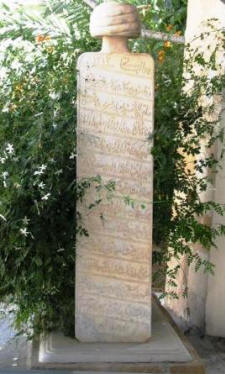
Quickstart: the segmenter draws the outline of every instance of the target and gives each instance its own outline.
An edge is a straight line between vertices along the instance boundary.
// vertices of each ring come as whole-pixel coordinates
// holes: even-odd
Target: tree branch
[[[158,40],[169,41],[180,44],[184,44],[185,42],[185,38],[182,36],[171,35],[171,34],[161,32],[157,32],[142,28],[141,33],[141,37],[144,38],[148,38]]]

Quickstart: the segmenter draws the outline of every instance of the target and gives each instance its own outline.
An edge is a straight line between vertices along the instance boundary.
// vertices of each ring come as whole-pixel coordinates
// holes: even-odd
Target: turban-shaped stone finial
[[[95,8],[91,16],[90,23],[90,34],[94,37],[100,38],[106,36],[121,36],[129,38],[135,38],[139,36],[141,28],[139,17],[137,10],[133,5],[127,4],[118,3],[112,1],[101,4]]]

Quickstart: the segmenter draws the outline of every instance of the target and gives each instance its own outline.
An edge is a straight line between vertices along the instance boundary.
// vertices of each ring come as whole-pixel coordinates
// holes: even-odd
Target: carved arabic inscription
[[[78,178],[100,175],[104,181],[114,180],[116,184],[115,197],[108,201],[103,201],[98,207],[88,212],[88,206],[94,199],[94,189],[90,188],[85,200],[78,208],[83,216],[85,226],[90,236],[77,239],[76,262],[76,338],[84,342],[144,342],[151,337],[151,247],[152,225],[152,159],[147,137],[153,130],[153,63],[150,56],[129,53],[121,54],[88,53],[81,56],[78,62],[79,79],[78,86],[78,110],[77,143],[78,149],[77,172]],[[131,196],[135,202],[133,207],[127,206],[123,200],[123,196]]]

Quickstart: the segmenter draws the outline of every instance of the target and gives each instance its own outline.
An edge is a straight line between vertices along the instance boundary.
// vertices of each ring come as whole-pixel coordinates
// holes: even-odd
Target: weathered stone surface
[[[98,372],[99,374],[103,370],[107,370],[111,372],[121,372],[125,373],[129,372],[154,373],[170,373],[169,367],[179,367],[181,364],[183,369],[180,373],[199,374],[195,370],[194,363],[200,365],[199,359],[188,342],[180,333],[172,323],[167,314],[153,298],[153,335],[151,340],[143,344],[129,343],[111,343],[106,344],[102,343],[79,343],[74,339],[63,336],[63,334],[54,333],[41,339],[38,353],[36,350],[33,352],[32,367],[46,367],[48,366],[62,368],[67,364],[67,368],[79,370],[87,370],[93,373]],[[185,371],[187,365],[190,371]]]
[[[86,199],[78,209],[83,214],[84,224],[89,233],[89,237],[78,238],[76,254],[76,316],[75,333],[78,340],[84,342],[145,342],[151,337],[151,248],[152,226],[152,160],[149,143],[146,138],[153,129],[153,61],[149,55],[125,53],[86,53],[79,58],[78,67],[79,74],[78,91],[78,120],[77,137],[78,149],[77,174],[79,178],[101,175],[104,182],[111,180],[116,182],[115,196],[110,200],[105,199],[98,207],[88,210],[88,205],[96,199],[95,189],[91,188],[87,194]],[[123,196],[128,196],[134,200],[134,208],[125,204]]]
[[[91,16],[90,25],[90,29],[91,35],[96,37],[109,36],[121,36],[136,37],[140,35],[140,31],[141,27],[137,9],[133,5],[129,4],[118,3],[113,1],[107,2],[105,1],[94,9]]]

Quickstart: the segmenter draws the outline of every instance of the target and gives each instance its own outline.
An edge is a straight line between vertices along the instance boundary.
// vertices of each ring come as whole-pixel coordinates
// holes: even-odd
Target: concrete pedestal
[[[157,300],[153,301],[153,331],[152,338],[146,343],[80,343],[74,339],[66,337],[59,333],[53,333],[45,339],[38,339],[33,342],[32,368],[72,369],[76,371],[103,372],[116,372],[161,373],[186,374],[205,374],[204,368],[197,354],[187,340],[178,330],[170,318],[167,312],[159,304]]]

